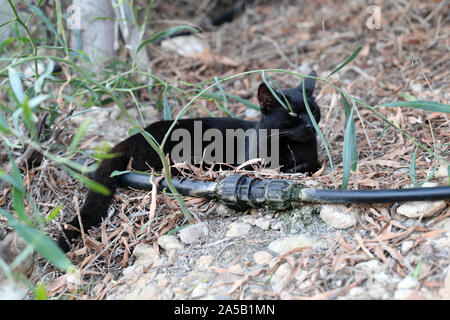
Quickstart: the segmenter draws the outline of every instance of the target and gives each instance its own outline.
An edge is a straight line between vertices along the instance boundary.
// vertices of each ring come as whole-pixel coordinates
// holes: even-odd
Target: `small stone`
[[[203,239],[208,235],[208,229],[205,223],[199,223],[191,225],[187,227],[180,230],[179,233],[180,240],[185,244],[192,244],[198,242],[199,242]]]
[[[164,249],[164,250],[169,251],[182,249],[183,247],[179,241],[175,236],[171,235],[164,235],[158,238],[158,245]]]
[[[402,300],[409,299],[407,298],[416,291],[409,289],[399,289],[394,292],[394,299],[398,300]]]
[[[280,230],[282,228],[283,224],[281,221],[277,221],[277,222],[271,224],[270,228],[273,230]]]
[[[152,300],[156,298],[160,292],[160,290],[159,288],[155,286],[150,284],[145,284],[147,285],[143,286],[137,297],[138,300]]]
[[[259,218],[254,221],[255,225],[263,230],[269,230],[270,225],[271,221],[271,219],[261,218]]]
[[[336,228],[341,229],[347,229],[355,225],[357,221],[356,216],[357,213],[355,209],[352,209],[349,213],[347,207],[343,205],[324,205],[320,212],[320,218],[328,224]]]
[[[289,276],[291,269],[290,265],[287,263],[282,263],[278,268],[271,279],[272,286],[272,290],[276,293],[279,294],[285,285],[285,281],[289,278]]]
[[[402,244],[401,248],[401,252],[404,254],[406,253],[413,247],[414,243],[413,241],[409,240],[408,241],[404,241]]]
[[[361,287],[355,287],[350,289],[348,294],[355,297],[363,295],[365,293],[365,289]]]
[[[207,285],[204,283],[202,283],[198,285],[192,290],[191,297],[193,298],[197,298],[206,294],[207,292]]]
[[[242,273],[242,266],[241,268],[240,264],[235,264],[231,266],[228,269],[229,272],[232,273],[238,274]]]
[[[153,246],[142,244],[140,244],[136,246],[133,252],[133,254],[136,258],[138,260],[154,258],[158,258],[158,256],[153,247]]]
[[[243,223],[251,225],[255,225],[255,218],[250,216],[251,217],[247,217],[242,220]]]
[[[382,299],[387,293],[385,289],[381,286],[380,285],[376,285],[369,289],[367,293],[369,297],[378,300]]]
[[[211,264],[212,260],[212,257],[209,255],[206,255],[202,256],[196,260],[195,265],[199,267],[207,267]]]
[[[281,255],[297,248],[310,247],[314,247],[323,246],[322,242],[308,237],[304,235],[296,235],[298,236],[293,236],[280,239],[273,241],[269,244],[268,248],[273,251],[280,255]]]
[[[253,258],[255,262],[256,263],[262,265],[267,264],[272,260],[273,256],[269,253],[266,251],[258,251],[253,254]]]
[[[313,281],[309,279],[307,279],[305,280],[298,285],[297,285],[299,289],[300,290],[301,290],[311,287],[313,283]]]
[[[405,203],[401,205],[397,208],[397,213],[406,216],[410,218],[429,217],[433,216],[436,213],[447,206],[447,202],[444,200],[440,200],[438,201],[417,201],[413,202]]]
[[[397,289],[411,289],[416,288],[420,286],[420,284],[418,280],[411,276],[407,276],[397,284]]]
[[[382,267],[382,265],[377,259],[373,259],[368,261],[359,263],[355,266],[355,268],[361,270],[365,273],[374,274],[375,272],[379,272]]]
[[[391,277],[389,275],[384,272],[380,272],[373,275],[373,278],[377,281],[383,284],[387,284],[391,282]]]
[[[200,54],[208,50],[208,44],[204,41],[195,36],[190,35],[188,36],[183,36],[167,39],[161,42],[161,48],[168,51],[172,51],[177,53],[178,55],[186,57],[192,56],[196,54]]]
[[[250,225],[244,223],[234,222],[236,223],[231,223],[228,228],[230,228],[229,229],[226,234],[226,237],[237,237],[242,236],[246,234],[250,231]]]
[[[221,203],[219,204],[218,204],[215,210],[217,215],[220,217],[229,217],[234,215],[234,210],[230,208]]]
[[[18,256],[22,254],[22,258],[21,263],[17,265],[14,269],[15,272],[27,277],[31,274],[34,268],[35,264],[34,257],[35,259],[35,254],[32,252],[24,257],[22,253],[28,247],[28,243],[14,231],[8,234],[4,239],[0,241],[0,257],[6,264],[11,264],[15,261]],[[0,267],[0,278],[2,278],[3,272],[3,268]]]
[[[305,270],[299,269],[298,270],[294,277],[297,281],[301,282],[305,280],[308,274],[309,273]]]
[[[282,281],[284,277],[290,273],[290,271],[291,267],[290,267],[289,263],[284,263],[280,265],[274,274],[271,280],[271,281],[276,282]]]
[[[438,169],[435,173],[435,177],[438,178],[448,178],[448,170],[446,165],[442,164],[441,164]]]

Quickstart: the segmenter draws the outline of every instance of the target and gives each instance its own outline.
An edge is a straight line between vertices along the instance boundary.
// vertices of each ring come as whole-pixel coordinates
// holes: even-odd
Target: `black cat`
[[[212,139],[204,139],[204,133],[212,129],[226,137],[227,131],[247,131],[252,128],[261,133],[261,129],[267,129],[267,151],[271,150],[273,135],[278,135],[278,163],[282,172],[308,172],[313,173],[320,168],[317,158],[316,134],[305,108],[302,91],[302,84],[295,88],[282,91],[283,95],[278,92],[278,96],[283,102],[286,97],[291,109],[287,110],[272,94],[267,86],[263,82],[258,89],[258,97],[262,113],[259,121],[250,121],[228,118],[212,118],[180,119],[172,131],[172,139],[178,128],[194,136],[188,148],[179,154],[187,160],[192,160],[188,154],[184,154],[187,149],[200,151],[200,157],[205,155],[205,148],[211,144]],[[107,187],[110,191],[110,195],[106,196],[93,191],[89,191],[80,213],[84,229],[101,224],[101,219],[106,216],[109,205],[118,185],[117,177],[109,177],[114,170],[124,171],[132,157],[132,168],[139,171],[145,171],[151,168],[156,171],[161,171],[163,167],[159,157],[141,134],[135,134],[113,147],[110,152],[119,156],[103,161],[93,175],[93,179]],[[233,144],[233,150],[225,150],[229,143],[224,143],[222,152],[228,164],[236,166],[247,160],[256,146],[259,152],[259,140],[254,144],[247,139],[245,144]],[[317,123],[320,121],[320,110],[312,94],[315,84],[315,79],[305,78],[305,87],[309,106]],[[160,144],[173,121],[158,121],[145,128]],[[172,154],[175,148],[180,148],[180,138],[173,140],[168,138],[164,146],[164,154]],[[66,252],[71,248],[63,235],[58,238],[58,245]],[[77,231],[63,230],[70,243],[81,234]],[[79,229],[78,217],[75,217],[69,224]],[[202,141],[196,141],[199,134],[203,137]],[[202,132],[194,132],[199,130],[199,124]],[[273,129],[279,129],[274,134]],[[314,70],[311,75],[316,76]]]

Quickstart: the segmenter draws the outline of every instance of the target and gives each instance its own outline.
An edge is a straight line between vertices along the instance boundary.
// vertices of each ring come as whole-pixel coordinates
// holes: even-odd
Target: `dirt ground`
[[[73,286],[68,278],[42,259],[38,260],[32,279],[43,279],[48,283],[49,297],[84,299],[450,299],[450,209],[448,201],[434,202],[422,211],[402,209],[403,203],[379,205],[350,205],[335,209],[339,224],[326,220],[323,206],[308,206],[282,212],[252,209],[246,212],[235,212],[218,203],[196,198],[184,198],[199,223],[187,229],[177,201],[163,194],[157,194],[157,207],[154,217],[149,217],[152,195],[148,192],[121,189],[116,195],[108,216],[102,226],[89,232],[87,242],[81,243],[68,255],[81,272],[81,284]],[[323,79],[361,44],[362,50],[356,59],[329,79],[333,84],[372,106],[411,97],[448,104],[450,91],[450,18],[448,1],[375,1],[375,7],[365,1],[256,1],[232,21],[197,35],[210,49],[193,57],[186,57],[167,50],[160,43],[148,46],[152,73],[175,84],[186,82],[195,83],[257,69],[279,68],[306,74],[313,69]],[[357,135],[358,169],[350,175],[349,189],[403,188],[412,186],[409,168],[416,146],[405,134],[389,125],[368,108],[358,105],[355,120]],[[345,116],[338,92],[319,80],[314,91],[322,116],[320,127],[328,144],[335,169],[333,176],[324,146],[319,142],[319,154],[323,168],[313,176],[276,174],[277,177],[294,179],[303,185],[320,188],[334,188],[342,179],[342,149],[345,126]],[[408,108],[377,108],[382,115],[420,143],[431,149],[446,161],[450,161],[450,122],[447,114]],[[55,238],[62,223],[81,206],[86,190],[45,159],[32,179],[30,193],[38,198],[38,206],[51,208],[61,201],[64,205],[63,215],[49,232]],[[125,138],[129,125],[112,104],[107,110],[99,110],[82,144],[87,150],[106,141],[112,144]],[[189,24],[203,1],[194,1],[198,6],[163,1],[155,3],[149,27],[160,30],[180,24]],[[430,183],[448,185],[446,167],[427,152],[419,148],[416,157],[416,178],[421,183],[433,172]],[[255,90],[261,81],[261,75],[253,74],[223,83],[225,91],[257,103]],[[298,79],[281,73],[270,73],[284,88],[298,85]],[[242,118],[255,119],[258,114],[234,102],[229,108]],[[144,116],[147,122],[162,118],[161,112],[154,111],[154,101],[149,101]],[[64,134],[70,136],[84,119],[80,116],[71,121]],[[227,173],[198,173],[204,179],[218,179]],[[215,115],[222,115],[212,102],[203,105]],[[188,116],[207,116],[205,109],[197,108]],[[171,104],[174,115],[183,105]],[[379,26],[374,16],[379,12]],[[264,171],[255,174],[265,177]]]

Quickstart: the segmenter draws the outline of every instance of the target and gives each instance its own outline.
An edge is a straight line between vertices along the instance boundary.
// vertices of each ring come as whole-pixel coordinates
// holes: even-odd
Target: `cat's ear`
[[[304,78],[305,88],[306,92],[308,96],[311,96],[314,90],[316,79],[310,78]],[[317,75],[315,71],[314,70],[308,75],[310,76],[317,77]],[[299,90],[303,90],[302,87],[303,84],[300,84],[299,88],[301,89]]]
[[[277,104],[277,100],[276,99],[272,94],[270,90],[264,82],[259,85],[258,92],[258,98],[262,113],[266,113]]]

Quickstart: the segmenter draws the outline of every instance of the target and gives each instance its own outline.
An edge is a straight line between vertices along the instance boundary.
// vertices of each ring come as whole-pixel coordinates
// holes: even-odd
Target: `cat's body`
[[[302,93],[302,85],[295,88],[282,91],[292,107],[292,112],[288,112],[273,96],[265,84],[261,84],[258,90],[258,95],[262,113],[260,121],[250,121],[228,118],[213,118],[179,119],[171,134],[180,129],[192,135],[189,151],[199,151],[196,156],[197,160],[185,158],[192,163],[199,163],[204,160],[205,149],[214,139],[205,139],[205,133],[214,130],[217,134],[222,133],[224,138],[228,131],[247,131],[264,129],[268,131],[267,150],[271,151],[271,129],[277,129],[279,164],[282,172],[316,172],[320,167],[317,158],[317,150],[315,132],[305,108]],[[89,191],[80,213],[84,229],[101,224],[101,219],[106,216],[109,205],[118,185],[117,177],[110,178],[112,171],[125,171],[132,157],[131,165],[134,170],[143,171],[152,170],[161,171],[163,167],[160,158],[141,134],[137,134],[129,137],[112,148],[110,152],[119,156],[104,160],[94,174],[93,179],[107,187],[110,191],[110,195],[104,196],[93,191]],[[256,143],[252,143],[248,140],[243,144],[235,143],[232,149],[226,149],[230,143],[223,143],[223,150],[224,162],[235,167],[248,160],[252,154],[251,150],[260,143],[259,138]],[[174,121],[158,121],[144,129],[151,134],[159,144]],[[316,80],[306,78],[305,83],[309,105],[316,121],[320,122],[320,111],[312,95]],[[79,235],[79,231],[69,230],[64,230],[65,236],[60,236],[58,242],[63,251],[68,251],[70,247],[65,238],[71,241]],[[164,154],[171,154],[180,144],[181,138],[167,140],[164,147]],[[79,228],[78,218],[76,217],[69,223],[74,227]]]

